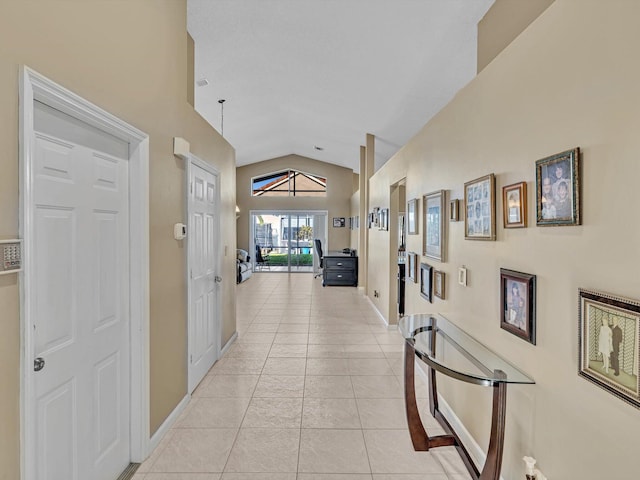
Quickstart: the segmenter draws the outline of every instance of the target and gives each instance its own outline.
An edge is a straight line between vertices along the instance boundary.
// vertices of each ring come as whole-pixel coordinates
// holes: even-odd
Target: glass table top
[[[404,338],[413,343],[417,354],[423,361],[437,370],[462,380],[472,383],[491,385],[496,383],[533,384],[534,380],[442,316],[438,314],[416,314],[403,317],[399,323],[399,329]]]

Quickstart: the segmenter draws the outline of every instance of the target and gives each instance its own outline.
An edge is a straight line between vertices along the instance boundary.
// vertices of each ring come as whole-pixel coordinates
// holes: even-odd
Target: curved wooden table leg
[[[507,384],[503,382],[493,385],[493,404],[490,440],[485,463],[480,476],[478,480],[499,480],[500,476],[503,453],[505,428]],[[506,376],[502,371],[496,370],[494,373],[496,378],[506,378]]]
[[[415,350],[411,342],[405,341],[404,350],[404,390],[406,413],[409,430],[414,449],[417,451],[429,451],[429,439],[420,417],[415,394],[415,383],[414,372]]]

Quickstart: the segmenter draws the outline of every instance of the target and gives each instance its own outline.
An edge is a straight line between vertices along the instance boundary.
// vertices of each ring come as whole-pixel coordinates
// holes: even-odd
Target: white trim
[[[438,406],[440,411],[449,423],[470,455],[477,468],[481,471],[486,459],[486,454],[475,440],[459,418],[440,393],[438,393]],[[427,387],[429,383],[428,376],[421,362],[417,362],[417,367],[418,375],[424,382]],[[501,475],[499,480],[505,480]]]
[[[378,316],[379,318],[384,324],[387,328],[390,328],[390,324],[374,303],[369,296],[365,296],[365,297],[370,304],[374,311]]]
[[[20,179],[20,237],[24,240],[23,261],[24,273],[20,273],[21,369],[21,435],[20,444],[21,479],[34,480],[35,446],[33,413],[35,409],[33,394],[33,340],[32,329],[26,327],[33,323],[30,308],[32,294],[28,280],[33,277],[33,234],[34,194],[32,186],[33,177],[34,101],[39,101],[129,143],[130,261],[130,358],[131,365],[130,456],[132,462],[140,462],[148,456],[149,436],[149,232],[149,139],[148,135],[23,65],[20,71],[19,139]]]
[[[149,442],[149,456],[156,449],[164,436],[172,427],[191,400],[191,395],[187,394],[178,404],[156,431],[151,438]]]
[[[202,379],[195,381],[192,377],[190,362],[192,352],[191,333],[191,306],[192,280],[190,272],[191,258],[191,246],[189,224],[193,207],[191,192],[191,184],[192,166],[195,165],[216,177],[216,218],[215,233],[217,250],[215,254],[217,267],[216,276],[221,275],[222,262],[221,233],[220,217],[221,203],[220,187],[222,181],[220,172],[217,168],[189,152],[178,156],[186,161],[186,189],[186,210],[187,240],[185,248],[187,299],[187,324],[188,346],[187,353],[188,393],[192,393],[198,385]],[[221,292],[220,284],[216,284],[216,310],[215,314],[217,326],[217,338],[216,351],[214,363],[221,357],[222,319]],[[232,281],[235,285],[235,277]]]
[[[220,354],[220,358],[222,358],[228,351],[231,347],[233,343],[237,340],[238,335],[237,330],[229,339],[221,350]]]

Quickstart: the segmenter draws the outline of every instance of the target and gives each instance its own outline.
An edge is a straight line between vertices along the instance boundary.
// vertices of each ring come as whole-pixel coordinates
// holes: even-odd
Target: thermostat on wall
[[[22,239],[11,239],[9,240],[0,240],[0,275],[21,271],[22,269]]]

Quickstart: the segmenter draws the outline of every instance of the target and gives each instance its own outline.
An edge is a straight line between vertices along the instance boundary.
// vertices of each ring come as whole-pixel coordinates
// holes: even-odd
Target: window
[[[252,178],[252,196],[326,196],[326,178],[294,170],[288,170]]]

